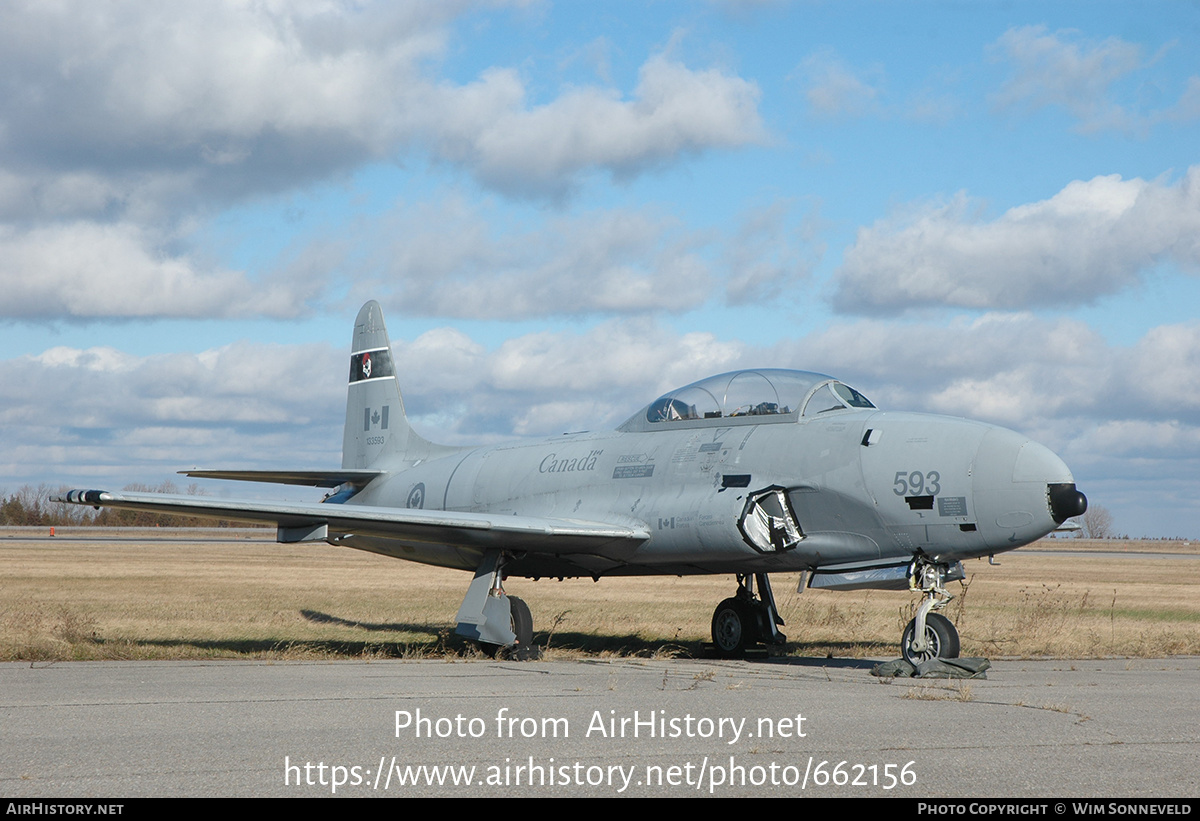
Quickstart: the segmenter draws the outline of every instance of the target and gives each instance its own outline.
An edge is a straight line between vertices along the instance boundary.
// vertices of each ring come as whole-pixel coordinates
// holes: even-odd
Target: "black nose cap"
[[[1057,483],[1048,485],[1048,496],[1050,508],[1054,521],[1058,524],[1062,524],[1066,519],[1082,515],[1087,511],[1087,499],[1085,495],[1077,490],[1074,483]]]

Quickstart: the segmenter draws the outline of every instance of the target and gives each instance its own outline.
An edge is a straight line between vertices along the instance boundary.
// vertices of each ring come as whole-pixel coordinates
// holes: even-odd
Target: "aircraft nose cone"
[[[982,439],[974,465],[974,485],[976,493],[976,506],[981,528],[992,540],[1002,540],[1008,547],[1030,542],[1054,529],[1068,518],[1082,514],[1086,509],[1086,497],[1076,489],[1073,476],[1064,462],[1048,448],[1015,432],[994,427]]]
[[[1027,441],[1019,449],[1013,471],[1013,482],[1045,482],[1052,517],[1057,524],[1062,524],[1066,519],[1084,514],[1087,508],[1087,497],[1077,490],[1070,472],[1066,465],[1056,454],[1037,442]]]

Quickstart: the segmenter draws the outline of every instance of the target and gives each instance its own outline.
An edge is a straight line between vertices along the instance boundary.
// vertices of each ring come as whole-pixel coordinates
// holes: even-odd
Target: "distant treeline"
[[[51,497],[65,495],[67,488],[52,489],[46,485],[33,486],[27,485],[12,494],[0,496],[0,526],[89,527],[243,527],[255,526],[251,523],[138,511],[103,508],[98,510],[91,507],[51,501]],[[177,494],[182,491],[173,482],[166,481],[155,487],[132,483],[124,487],[125,491]],[[190,495],[207,495],[197,485],[190,485],[183,493]]]

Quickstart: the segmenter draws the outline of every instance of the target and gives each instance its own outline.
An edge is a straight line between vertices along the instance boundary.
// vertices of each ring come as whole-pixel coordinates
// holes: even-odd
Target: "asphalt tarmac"
[[[0,794],[9,797],[265,796],[689,796],[1124,797],[1193,797],[1200,793],[1200,657],[1151,660],[995,661],[987,680],[959,682],[876,679],[867,660],[793,659],[745,662],[635,659],[517,663],[418,661],[299,663],[238,662],[0,663]]]

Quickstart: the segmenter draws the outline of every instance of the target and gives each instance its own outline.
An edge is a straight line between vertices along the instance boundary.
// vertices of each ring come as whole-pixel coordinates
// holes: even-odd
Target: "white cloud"
[[[445,46],[445,25],[462,11],[463,3],[415,4],[305,2],[248,4],[234,0],[185,2],[168,5],[121,3],[102,5],[80,2],[6,4],[4,18],[6,65],[32,93],[55,90],[68,96],[52,101],[31,93],[18,100],[17,117],[55,106],[68,115],[67,123],[88,123],[101,129],[94,136],[101,141],[156,142],[163,138],[192,144],[207,135],[248,136],[270,129],[287,132],[329,128],[366,130],[368,136],[376,134],[393,97],[380,101],[371,97],[390,81],[414,71],[421,60],[441,54]]]
[[[623,100],[613,88],[571,88],[546,105],[528,106],[522,82],[512,70],[493,70],[466,87],[429,89],[429,104],[422,106],[436,154],[470,167],[482,182],[505,193],[535,196],[560,196],[578,184],[589,169],[604,169],[621,178],[691,153],[716,148],[734,148],[765,140],[765,130],[757,110],[760,93],[755,84],[715,69],[693,70],[660,54],[644,62],[631,100]]]
[[[944,305],[978,308],[1015,308],[1058,305],[1082,305],[1134,283],[1153,264],[1168,259],[1195,270],[1200,263],[1200,168],[1196,165],[1175,183],[1105,176],[1071,183],[1050,199],[1010,209],[994,221],[980,221],[974,214],[976,208],[963,194],[944,205],[918,206],[859,230],[855,244],[845,251],[841,268],[835,274],[834,306],[843,312],[888,313],[921,306]]]
[[[290,187],[418,144],[442,159],[464,164],[485,184],[518,195],[562,195],[594,168],[625,176],[692,152],[741,146],[764,138],[755,84],[716,69],[691,69],[660,54],[646,60],[630,100],[613,87],[570,87],[546,104],[530,105],[523,80],[510,68],[490,68],[466,85],[437,80],[430,66],[446,49],[449,24],[469,3],[405,4],[368,2],[352,7],[337,3],[255,4],[204,1],[167,4],[11,3],[0,14],[0,69],[12,89],[0,120],[0,165],[56,175],[62,173],[111,175],[192,171],[198,176],[192,192],[233,196]]]
[[[140,357],[106,348],[76,349],[57,347],[42,354],[0,361],[0,472],[17,482],[104,481],[157,483],[181,469],[202,465],[320,466],[336,461],[341,439],[339,418],[344,411],[344,354],[322,345],[280,346],[245,342],[198,354],[177,354]]]
[[[10,402],[0,415],[1,421],[76,428],[113,429],[167,424],[250,423],[277,423],[285,419],[300,425],[313,421],[313,404],[334,403],[343,389],[342,356],[321,345],[289,346],[241,342],[198,354],[170,354],[139,357],[106,347],[85,349],[57,346],[37,356],[26,356],[0,362],[4,395]]]
[[[650,210],[590,212],[549,219],[532,227],[510,223],[496,212],[486,212],[457,199],[401,210],[385,221],[382,230],[370,229],[363,244],[375,247],[373,265],[381,269],[379,279],[357,276],[356,294],[391,295],[383,300],[408,313],[461,317],[513,319],[544,315],[688,310],[706,301],[713,288],[713,273],[701,254],[710,238],[683,229],[678,221]]]
[[[889,78],[882,63],[874,62],[864,66],[852,66],[832,48],[822,48],[807,57],[792,74],[801,85],[809,110],[819,118],[833,120],[869,117],[906,120],[943,126],[960,114],[961,104],[952,88],[959,82],[955,72],[943,70],[933,72],[919,84],[899,90],[889,90]]]
[[[1122,399],[1119,404],[1152,409],[1157,417],[1178,417],[1200,422],[1200,323],[1153,327],[1137,344],[1130,355],[1126,382],[1118,396]]]
[[[557,333],[536,333],[510,340],[498,348],[490,369],[490,383],[506,390],[524,391],[537,389],[626,391],[639,386],[657,386],[665,390],[679,380],[690,381],[711,371],[728,370],[745,350],[741,344],[720,341],[712,333],[695,332],[678,336],[648,320],[606,322],[581,334]]]
[[[1184,424],[1177,420],[1157,421],[1129,420],[1116,420],[1101,424],[1081,437],[1080,444],[1093,451],[1133,461],[1195,459],[1200,458],[1200,427]]]
[[[816,241],[817,213],[797,214],[793,202],[782,200],[746,209],[728,229],[688,230],[677,217],[655,208],[598,210],[548,216],[539,211],[522,220],[507,210],[452,197],[404,206],[377,221],[364,222],[354,240],[314,238],[291,268],[350,271],[354,298],[379,298],[391,311],[447,317],[513,319],[551,315],[685,313],[721,297],[731,306],[753,302],[792,303],[795,287],[806,279],[825,248]]]
[[[648,319],[609,321],[580,332],[544,332],[515,337],[487,353],[457,332],[443,330],[429,332],[410,343],[393,341],[398,363],[411,363],[411,370],[400,380],[409,412],[445,420],[444,408],[457,410],[447,429],[421,431],[431,438],[462,443],[524,435],[551,435],[571,430],[612,428],[665,390],[742,364],[748,348],[740,343],[724,341],[709,333],[690,333],[680,336]],[[452,361],[461,368],[448,375],[444,368]]]
[[[991,314],[946,325],[919,323],[903,326],[871,319],[833,327],[769,348],[755,347],[707,332],[678,333],[649,319],[608,321],[583,330],[534,333],[515,337],[490,350],[457,329],[439,327],[412,340],[392,339],[400,381],[410,413],[446,417],[446,408],[460,409],[451,436],[559,432],[555,429],[612,426],[664,391],[711,374],[741,367],[786,366],[829,372],[862,389],[883,408],[955,414],[1023,429],[1047,427],[1065,419],[1092,429],[1120,420],[1200,427],[1200,324],[1157,327],[1131,347],[1112,347],[1082,322],[1020,314]],[[241,342],[207,352],[140,357],[108,348],[53,348],[38,356],[0,361],[0,423],[100,430],[177,426],[183,429],[216,425],[342,427],[345,353],[323,345],[265,345]],[[582,407],[595,408],[589,418],[559,418]]]
[[[136,224],[79,221],[21,230],[0,224],[0,287],[5,295],[0,304],[0,316],[11,319],[176,316],[292,316],[302,311],[304,294],[294,289],[253,283],[241,272],[206,268],[185,257],[165,251],[166,238],[150,236]]]
[[[661,53],[648,57],[629,96],[611,85],[567,87],[534,104],[517,70],[493,66],[464,84],[437,76],[455,20],[475,3],[420,4],[311,2],[291,4],[208,1],[165,4],[15,3],[0,7],[0,73],[7,89],[0,124],[0,281],[14,296],[0,313],[11,318],[71,317],[294,315],[325,286],[311,271],[293,265],[268,283],[200,262],[186,244],[197,222],[231,204],[333,178],[369,161],[392,160],[417,152],[463,167],[481,183],[509,196],[560,198],[597,172],[623,178],[709,149],[734,148],[764,139],[756,85],[720,68],[693,69]],[[575,263],[595,276],[584,300],[597,311],[648,310],[693,292],[708,293],[705,266],[691,253],[692,238],[640,239],[631,235],[662,230],[639,215],[614,215],[601,224],[593,240],[569,223],[558,261],[545,254],[532,273],[476,285],[477,302],[449,315],[478,315],[515,294],[529,276],[545,285],[549,302],[570,301],[576,279],[553,267]],[[421,293],[421,283],[410,282],[417,301],[442,311],[448,293]],[[617,250],[605,244],[640,241],[638,249]],[[638,260],[636,251],[650,251],[651,263]],[[541,311],[532,301],[518,315]]]
[[[1200,118],[1200,77],[1192,76],[1188,80],[1179,100],[1174,106],[1163,113],[1162,120],[1175,122],[1194,120]]]
[[[1143,131],[1160,122],[1194,119],[1200,114],[1195,101],[1200,77],[1190,77],[1178,101],[1171,106],[1145,111],[1122,100],[1119,85],[1122,80],[1143,71],[1157,59],[1143,60],[1141,46],[1111,36],[1101,41],[1089,40],[1076,31],[1065,30],[1049,33],[1045,26],[1025,26],[1008,30],[989,49],[994,58],[1010,63],[1014,72],[992,97],[993,105],[1002,110],[1036,110],[1051,106],[1062,107],[1077,120],[1079,131],[1086,133],[1104,130]]]
[[[726,296],[729,304],[768,303],[794,295],[786,293],[806,280],[823,254],[825,246],[815,241],[816,226],[820,221],[815,208],[797,226],[789,219],[792,203],[781,200],[765,206],[753,208],[744,213],[736,234],[726,242],[723,257],[724,268],[728,272],[725,285]]]
[[[1114,375],[1110,369],[1115,354],[1098,334],[1082,322],[1067,319],[1043,320],[1029,314],[992,313],[973,320],[959,319],[946,324],[865,320],[838,324],[800,340],[795,347],[806,359],[790,359],[787,364],[827,372],[850,381],[883,406],[975,418],[1018,428],[1033,420],[1087,415],[1111,409],[1106,395]],[[777,356],[786,358],[789,349],[785,347]]]
[[[1141,48],[1112,36],[1099,43],[1080,38],[1076,32],[1047,33],[1046,26],[1026,26],[1006,31],[992,47],[994,53],[1011,61],[1015,73],[994,96],[994,103],[1001,108],[1024,106],[1034,109],[1049,105],[1066,107],[1080,122],[1084,130],[1127,126],[1127,115],[1110,97],[1112,84],[1141,66]]]
[[[32,358],[37,365],[44,368],[70,368],[85,372],[125,372],[135,369],[138,360],[133,356],[109,347],[98,347],[87,349],[80,349],[63,346],[58,346]]]
[[[807,80],[805,96],[811,108],[818,114],[829,117],[848,116],[859,116],[880,111],[880,92],[878,87],[868,82],[831,50],[826,49],[809,56],[800,67]],[[875,74],[881,73],[876,69],[871,72]]]

